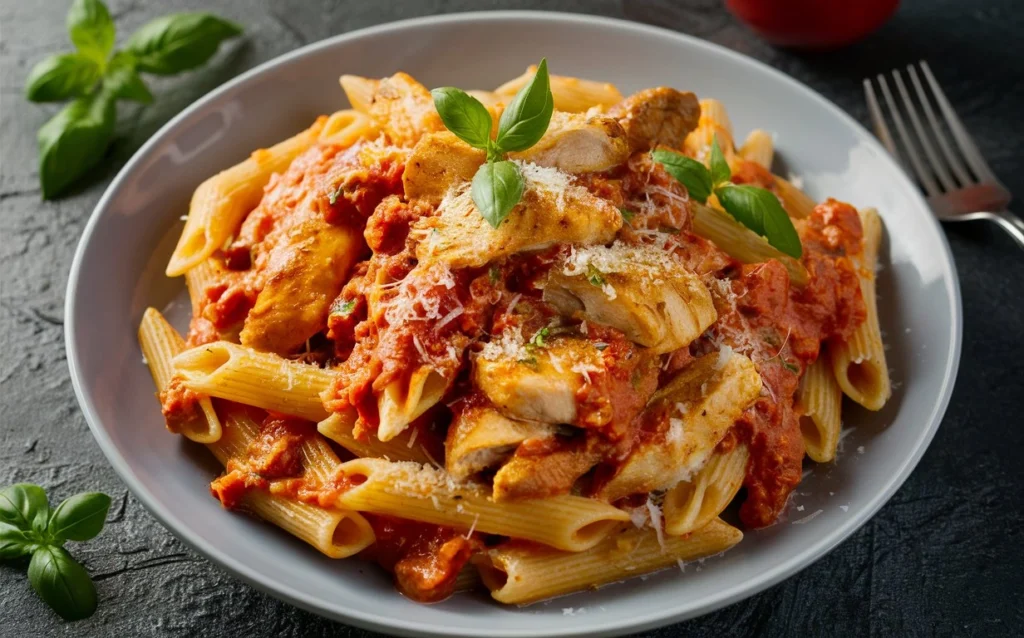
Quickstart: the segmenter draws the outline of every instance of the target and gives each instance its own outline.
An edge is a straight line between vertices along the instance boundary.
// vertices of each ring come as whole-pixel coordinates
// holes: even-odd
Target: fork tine
[[[986,163],[960,119],[946,97],[931,71],[926,61],[922,60],[920,65],[949,127],[957,141],[961,151],[976,176],[982,181],[999,182]]]
[[[929,196],[939,196],[941,192],[931,175],[925,168],[905,126],[897,104],[893,98],[884,76],[879,74],[877,79],[890,112],[895,123],[904,147],[906,154],[910,161],[921,185]]]
[[[918,109],[914,105],[898,70],[893,70],[893,77],[905,109],[917,134],[919,144],[923,150],[933,172],[941,183],[946,192],[957,189],[957,185],[952,179],[950,173],[939,158],[926,133],[917,112]]]
[[[898,163],[902,163],[897,147],[892,137],[884,116],[879,105],[873,86],[869,78],[863,79],[863,85],[870,115],[877,135],[885,147],[888,151]]]
[[[964,187],[974,184],[974,180],[967,172],[961,160],[953,151],[948,142],[947,138],[939,124],[926,93],[921,83],[915,67],[908,64],[907,69],[918,98],[924,109],[925,113],[935,137],[946,160],[952,169],[960,183]]]

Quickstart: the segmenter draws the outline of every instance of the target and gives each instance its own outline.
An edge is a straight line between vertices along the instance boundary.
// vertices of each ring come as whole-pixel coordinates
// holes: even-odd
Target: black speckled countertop
[[[343,636],[362,637],[374,634],[327,621],[252,589],[183,546],[131,497],[92,439],[73,394],[64,351],[63,298],[73,251],[87,218],[107,184],[136,149],[175,113],[233,76],[292,49],[338,33],[407,17],[485,8],[547,9],[598,14],[655,24],[704,38],[761,60],[801,80],[865,123],[861,77],[923,58],[928,59],[995,172],[1020,198],[1024,195],[1024,60],[1021,56],[1024,5],[1017,0],[906,0],[887,26],[858,45],[831,54],[801,55],[772,49],[734,21],[719,0],[521,0],[517,1],[427,0],[422,2],[269,0],[109,0],[109,6],[122,35],[159,14],[205,8],[247,25],[247,38],[202,71],[153,83],[159,98],[151,107],[121,106],[118,142],[90,184],[58,202],[40,202],[34,135],[52,108],[26,103],[21,88],[31,66],[47,54],[68,48],[63,19],[69,2],[1,0],[0,5],[0,485],[24,481],[43,484],[57,500],[80,490],[101,490],[114,496],[109,523],[100,538],[72,549],[96,579],[101,604],[92,619],[63,624],[32,592],[22,569],[0,565],[0,636]],[[946,227],[959,273],[965,313],[962,365],[949,409],[933,443],[908,481],[870,522],[814,566],[761,594],[701,618],[644,634],[648,636],[796,635],[849,636],[1024,636],[1024,282],[1024,253],[1002,232],[983,223]]]

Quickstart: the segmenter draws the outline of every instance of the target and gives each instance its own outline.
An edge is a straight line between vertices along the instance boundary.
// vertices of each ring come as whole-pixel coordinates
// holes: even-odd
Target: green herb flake
[[[489,270],[489,279],[491,284],[497,284],[500,279],[500,272],[499,268],[495,266],[491,266]]]
[[[799,374],[799,367],[796,365],[787,361],[783,361],[783,366],[788,370],[794,373]]]
[[[335,304],[331,314],[347,317],[351,315],[356,305],[356,300],[350,299]]]
[[[547,345],[545,340],[551,331],[547,326],[537,331],[530,340],[527,345],[528,348],[543,348]]]
[[[530,356],[530,357],[519,359],[517,362],[521,364],[528,365],[528,366],[536,368],[538,362],[536,356]]]
[[[625,223],[630,224],[635,217],[636,213],[624,207],[619,207],[620,214],[621,214]]]
[[[586,276],[589,283],[596,287],[603,287],[606,283],[603,273],[592,264],[588,264]]]

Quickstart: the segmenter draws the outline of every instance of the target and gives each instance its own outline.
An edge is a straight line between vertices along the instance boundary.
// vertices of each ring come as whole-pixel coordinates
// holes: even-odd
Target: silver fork
[[[930,95],[922,83],[916,66],[908,65],[906,71],[917,98],[916,106],[898,68],[893,70],[890,76],[900,97],[900,104],[894,99],[886,75],[880,74],[875,78],[902,144],[902,156],[908,159],[918,183],[924,192],[935,215],[942,221],[966,221],[983,219],[998,222],[1024,249],[1024,222],[1007,210],[1012,195],[997,179],[983,158],[925,61],[920,61],[919,67],[930,89]],[[863,82],[867,103],[878,137],[897,161],[907,167],[889,129],[871,79],[866,77]],[[941,111],[946,129],[940,123],[932,106],[933,101]],[[910,118],[913,134],[904,123],[903,112]],[[922,110],[927,123],[927,128],[922,121]]]

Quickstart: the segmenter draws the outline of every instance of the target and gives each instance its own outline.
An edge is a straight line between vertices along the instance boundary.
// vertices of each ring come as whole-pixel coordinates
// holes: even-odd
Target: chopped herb
[[[341,195],[344,190],[344,185],[340,184],[334,191],[329,194],[328,199],[330,204],[333,205],[337,202],[337,200]]]
[[[499,281],[500,277],[500,271],[496,266],[492,266],[489,270],[489,275],[490,283],[495,284]]]
[[[596,287],[603,287],[606,283],[603,273],[592,264],[589,264],[587,270],[587,274],[586,276],[590,284]]]
[[[529,356],[531,357],[520,359],[519,358],[518,363],[527,365],[533,367],[537,367],[537,358],[533,356]]]
[[[798,366],[787,361],[783,361],[783,366],[788,370],[794,373],[799,373],[799,368]]]
[[[548,336],[550,331],[548,327],[544,327],[535,333],[527,345],[527,347],[540,348],[546,347],[545,338]]]
[[[332,314],[339,315],[345,317],[350,316],[356,306],[356,300],[352,299],[353,300],[346,300],[336,304],[332,310]]]
[[[631,224],[632,220],[635,218],[636,213],[624,207],[619,207],[620,213],[627,224]]]

